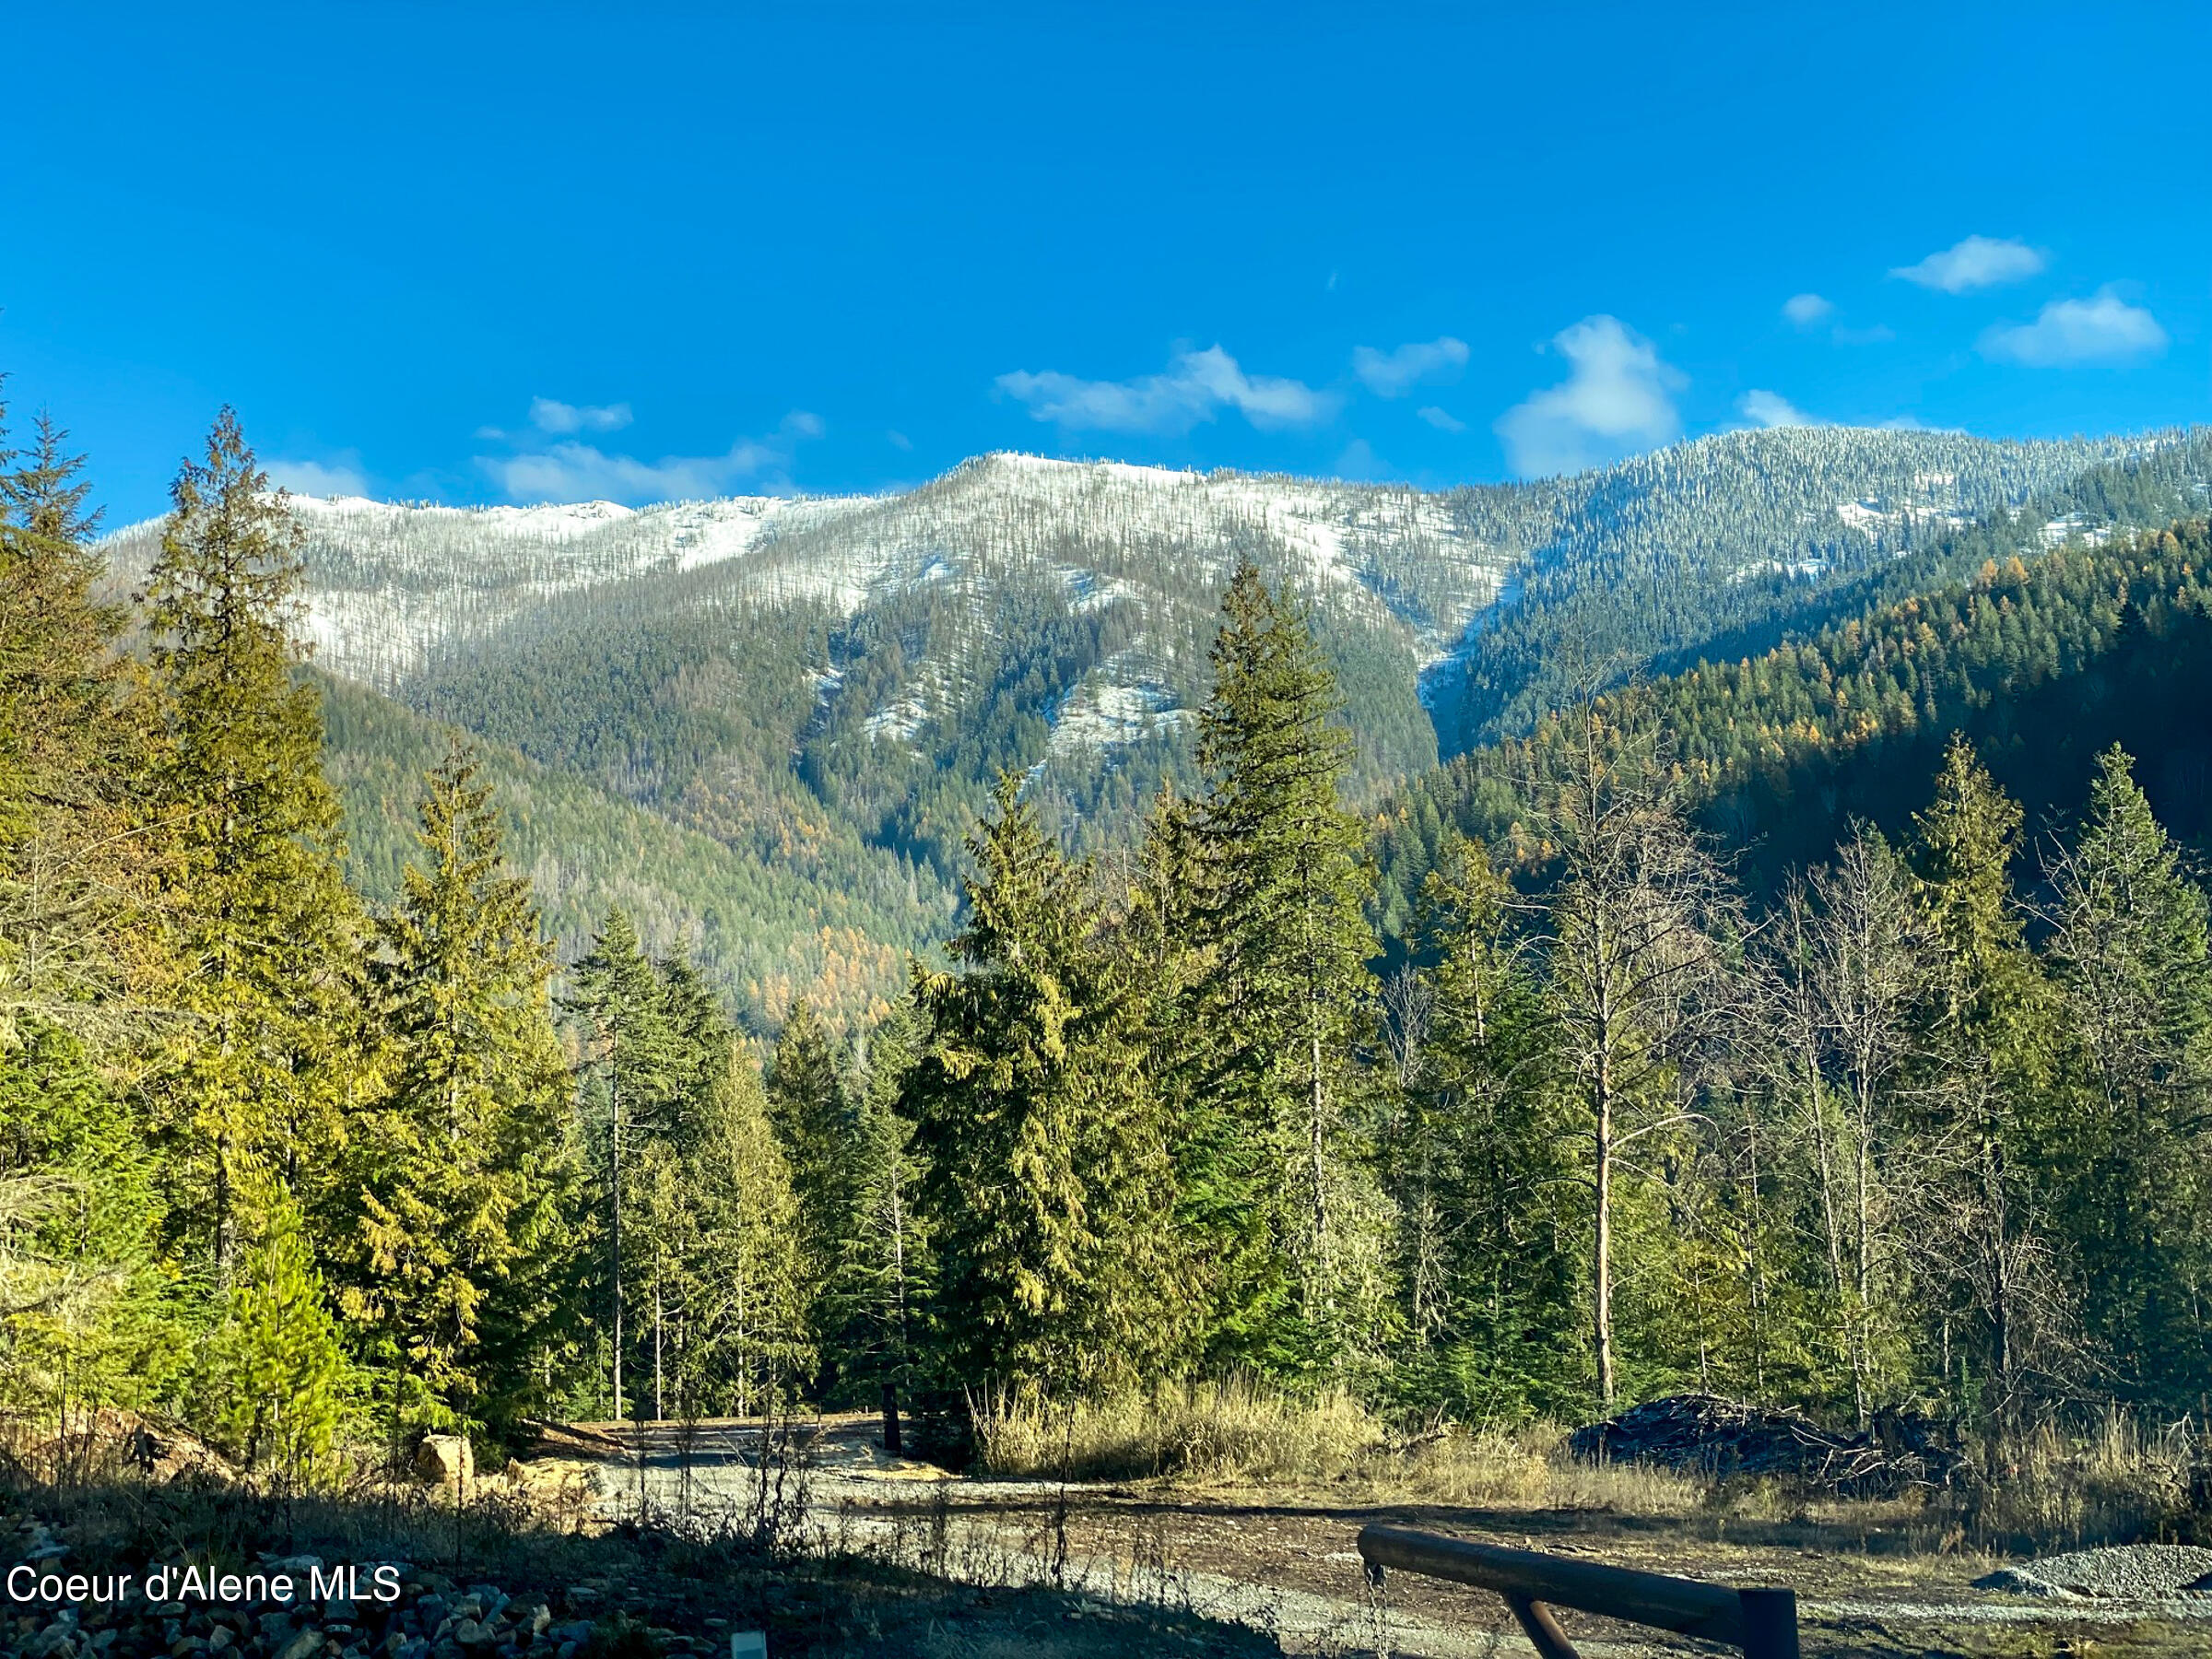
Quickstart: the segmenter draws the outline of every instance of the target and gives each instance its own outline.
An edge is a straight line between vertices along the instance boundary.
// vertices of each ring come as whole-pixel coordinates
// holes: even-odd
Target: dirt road
[[[778,1506],[804,1542],[818,1549],[871,1555],[948,1579],[986,1585],[1056,1584],[1110,1605],[1167,1606],[1269,1633],[1288,1653],[1389,1653],[1413,1659],[1455,1659],[1530,1652],[1496,1596],[1463,1587],[1394,1574],[1379,1600],[1371,1594],[1353,1543],[1359,1526],[1376,1520],[1730,1583],[1789,1584],[1798,1590],[1808,1655],[2071,1654],[2174,1659],[2212,1650],[2212,1594],[2149,1607],[2044,1603],[1970,1589],[1987,1561],[1897,1550],[1876,1531],[1809,1539],[1803,1525],[1645,1517],[1590,1510],[1471,1508],[1150,1483],[1122,1486],[967,1478],[881,1453],[873,1418],[851,1417],[809,1425],[804,1446],[762,1459],[762,1430],[754,1422],[585,1426],[531,1459],[532,1478],[587,1483],[600,1518],[745,1523]],[[1570,1631],[1589,1659],[1685,1653],[1686,1644],[1601,1620],[1567,1618]]]

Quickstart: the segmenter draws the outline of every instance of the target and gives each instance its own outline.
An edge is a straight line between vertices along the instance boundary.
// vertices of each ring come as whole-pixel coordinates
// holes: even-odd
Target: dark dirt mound
[[[1740,1475],[1778,1477],[1852,1498],[1889,1496],[1911,1487],[1953,1485],[1969,1467],[1963,1452],[1946,1425],[1896,1414],[1878,1418],[1872,1432],[1828,1430],[1797,1412],[1756,1406],[1708,1394],[1668,1396],[1641,1405],[1610,1420],[1577,1429],[1570,1439],[1571,1451],[1579,1460],[1646,1464],[1722,1478]]]

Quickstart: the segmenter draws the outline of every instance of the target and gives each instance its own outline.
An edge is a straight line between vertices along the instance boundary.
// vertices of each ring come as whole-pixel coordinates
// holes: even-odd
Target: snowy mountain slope
[[[908,492],[873,497],[475,510],[301,500],[318,664],[693,827],[771,854],[847,834],[952,875],[971,815],[1000,768],[1022,771],[1049,818],[1081,842],[1112,843],[1165,779],[1190,782],[1193,715],[1206,696],[1219,589],[1242,558],[1301,594],[1341,680],[1359,755],[1354,787],[1361,799],[1468,742],[1523,725],[1594,661],[1615,669],[1743,642],[1963,524],[2108,464],[2171,446],[2176,435],[2058,442],[1992,442],[1952,433],[1801,429],[1718,435],[1575,477],[1449,490],[987,454]],[[118,567],[144,569],[158,537],[149,524],[112,538]]]

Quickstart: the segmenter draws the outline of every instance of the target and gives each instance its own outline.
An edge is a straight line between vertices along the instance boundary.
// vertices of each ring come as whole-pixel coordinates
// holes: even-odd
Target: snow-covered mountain
[[[909,492],[877,497],[753,498],[669,504],[464,508],[293,498],[308,538],[311,629],[321,665],[393,694],[479,652],[593,618],[650,618],[681,611],[804,609],[846,619],[924,587],[968,606],[984,632],[1006,587],[1058,584],[1072,613],[1131,606],[1147,615],[1139,638],[1049,711],[1059,749],[1120,741],[1173,713],[1217,591],[1237,559],[1248,556],[1302,589],[1325,630],[1348,628],[1399,662],[1409,682],[1455,724],[1463,675],[1501,610],[1632,608],[1639,590],[1663,592],[1674,610],[1742,611],[1747,584],[1812,590],[2162,438],[2002,444],[1949,433],[1794,429],[1705,439],[1572,478],[1445,491],[991,453]],[[905,739],[944,697],[919,684],[869,713],[877,734]],[[139,569],[153,554],[150,524],[112,538],[118,564]],[[1661,651],[1695,642],[1693,616],[1637,644]],[[817,688],[836,695],[841,666],[825,661]]]
[[[422,714],[488,738],[514,784],[518,835],[573,951],[605,904],[623,903],[656,943],[698,950],[764,1019],[796,990],[850,1010],[895,988],[908,946],[947,926],[963,841],[1001,771],[1018,771],[1047,821],[1080,846],[1124,843],[1161,782],[1194,783],[1192,744],[1222,585],[1241,559],[1298,591],[1336,669],[1358,752],[1352,792],[1366,803],[1460,746],[1524,725],[1597,660],[1617,668],[1750,651],[1871,576],[1998,509],[2051,500],[2044,539],[2095,534],[2135,467],[2212,467],[2205,434],[2007,444],[1946,433],[1819,429],[1723,434],[1575,477],[1445,490],[986,454],[909,492],[861,497],[471,509],[295,498],[309,567],[308,622],[321,668],[359,687],[333,699],[333,758],[364,881],[387,886],[406,853],[411,771],[436,745]],[[158,548],[158,524],[110,538],[119,577],[141,574]],[[653,821],[690,839],[647,853]]]

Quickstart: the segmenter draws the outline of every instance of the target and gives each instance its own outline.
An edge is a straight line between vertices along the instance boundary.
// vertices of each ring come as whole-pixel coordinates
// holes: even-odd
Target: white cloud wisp
[[[542,431],[561,436],[585,430],[600,432],[618,430],[631,424],[634,418],[630,406],[626,402],[606,406],[576,406],[543,397],[534,397],[528,415],[533,425]]]
[[[295,495],[312,497],[363,496],[369,491],[366,476],[356,452],[347,451],[326,462],[309,460],[272,460],[265,464],[265,471],[272,484]]]
[[[2170,336],[2147,308],[2128,303],[2109,285],[2091,298],[2054,300],[2044,305],[2033,324],[1994,325],[1983,335],[1979,347],[1985,358],[2042,367],[2119,360],[2164,351]]]
[[[1737,409],[1747,420],[1759,427],[1768,429],[1825,426],[1831,423],[1806,413],[1781,394],[1769,390],[1752,389],[1737,400]]]
[[[1124,381],[1090,381],[1055,371],[1013,371],[996,377],[996,390],[1024,405],[1034,420],[1053,422],[1065,429],[1180,435],[1216,418],[1222,408],[1233,408],[1255,428],[1265,430],[1320,424],[1334,417],[1342,401],[1335,394],[1315,390],[1294,379],[1246,374],[1233,358],[1217,345],[1204,350],[1177,353],[1165,372]]]
[[[1816,293],[1806,292],[1794,295],[1783,302],[1782,312],[1788,321],[1799,328],[1808,328],[1831,316],[1836,309],[1833,302]]]
[[[628,503],[706,499],[729,494],[741,483],[771,493],[792,489],[789,474],[800,441],[820,436],[825,427],[818,416],[794,410],[766,438],[740,438],[724,454],[700,457],[667,456],[650,462],[605,451],[572,438],[513,456],[477,456],[475,463],[512,501],[559,503],[607,500]]]
[[[1504,444],[1509,463],[1523,477],[1579,471],[1669,442],[1682,429],[1672,394],[1687,385],[1686,376],[1661,359],[1653,345],[1616,318],[1603,313],[1590,316],[1562,331],[1550,343],[1571,364],[1569,378],[1561,384],[1536,392],[1500,418],[1494,427]]]
[[[1405,344],[1388,352],[1363,346],[1356,348],[1351,358],[1355,374],[1371,392],[1384,398],[1403,397],[1417,385],[1453,375],[1465,367],[1470,355],[1465,342],[1446,335],[1431,342]]]
[[[1948,249],[1931,253],[1914,265],[1891,268],[1889,275],[1932,289],[1955,295],[2021,280],[2043,271],[2049,260],[2044,253],[2017,240],[1969,235]]]

